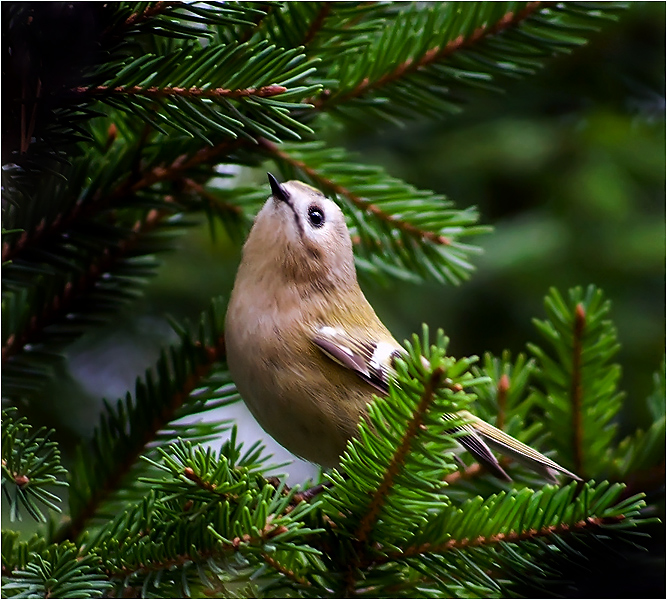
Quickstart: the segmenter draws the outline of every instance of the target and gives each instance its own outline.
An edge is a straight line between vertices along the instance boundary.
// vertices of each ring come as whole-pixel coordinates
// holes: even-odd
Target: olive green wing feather
[[[389,379],[393,372],[393,361],[405,351],[394,342],[362,340],[338,327],[324,326],[317,330],[312,339],[313,343],[327,356],[340,365],[350,370],[384,395],[388,393]],[[557,471],[577,480],[581,480],[577,476],[535,450],[466,411],[459,414],[468,422],[466,424],[452,429],[452,431],[465,431],[465,435],[458,436],[456,441],[469,452],[494,475],[500,479],[511,480],[492,452],[489,446],[502,454],[506,455],[543,476],[550,481],[556,481],[553,472]]]

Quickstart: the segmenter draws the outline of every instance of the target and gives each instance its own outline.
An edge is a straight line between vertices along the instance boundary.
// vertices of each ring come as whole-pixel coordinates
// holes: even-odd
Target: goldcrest
[[[268,173],[272,194],[257,215],[244,247],[226,317],[225,335],[228,365],[239,392],[253,415],[266,432],[292,453],[324,467],[336,466],[348,440],[356,434],[359,422],[374,394],[386,394],[394,358],[405,352],[377,316],[358,285],[350,236],[341,209],[317,190],[299,181],[279,182]],[[552,481],[555,470],[575,479],[579,478],[543,455],[471,414],[466,413],[465,435],[456,440],[496,476],[509,479],[488,446],[521,462]]]

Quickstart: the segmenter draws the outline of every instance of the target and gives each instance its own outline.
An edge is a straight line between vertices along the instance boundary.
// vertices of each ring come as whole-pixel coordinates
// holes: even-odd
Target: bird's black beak
[[[288,203],[289,195],[285,189],[271,173],[267,173],[269,181],[271,187],[272,195],[279,200]]]

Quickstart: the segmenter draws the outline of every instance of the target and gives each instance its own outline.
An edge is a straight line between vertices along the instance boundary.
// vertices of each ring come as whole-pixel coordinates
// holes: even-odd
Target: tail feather
[[[460,414],[469,422],[468,426],[472,428],[480,436],[485,446],[487,444],[497,451],[513,459],[543,476],[552,482],[556,482],[553,472],[559,472],[577,481],[581,481],[581,478],[537,451],[502,431],[469,413],[465,412]],[[470,452],[477,456],[475,452]]]

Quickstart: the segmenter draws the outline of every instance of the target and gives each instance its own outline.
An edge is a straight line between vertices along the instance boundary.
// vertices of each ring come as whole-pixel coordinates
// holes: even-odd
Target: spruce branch
[[[586,309],[582,303],[577,303],[574,313],[573,338],[571,387],[570,394],[572,406],[572,440],[574,459],[574,467],[576,472],[583,472],[584,462],[582,410],[583,412],[582,401],[583,390],[582,385],[582,347],[584,330],[586,326]]]
[[[72,544],[64,544],[60,546],[53,545],[39,552],[33,552],[24,568],[15,570],[7,581],[3,583],[3,592],[8,593],[6,597],[41,598],[100,598],[112,587],[100,569],[96,558],[92,555],[79,555],[78,548]]]
[[[203,450],[181,440],[159,451],[159,461],[151,461],[162,475],[160,479],[146,479],[152,492],[138,504],[117,517],[90,540],[89,547],[100,559],[109,577],[124,584],[143,580],[144,585],[157,577],[166,577],[175,568],[185,574],[195,566],[201,567],[200,574],[240,552],[253,565],[269,565],[281,579],[307,587],[311,585],[288,564],[297,547],[300,554],[317,553],[303,545],[304,540],[319,532],[305,525],[306,516],[317,508],[317,504],[293,504],[290,494],[284,495],[282,487],[276,488],[260,476],[266,459],[256,444],[244,454],[233,434],[217,455],[211,449]],[[194,537],[200,542],[196,547],[190,542]]]
[[[51,486],[67,486],[66,482],[58,478],[68,473],[60,462],[60,452],[56,443],[48,438],[54,433],[43,428],[33,432],[25,417],[16,418],[17,413],[16,409],[2,410],[2,490],[9,505],[11,521],[22,520],[21,510],[25,509],[31,517],[38,521],[46,522],[46,518],[39,505],[41,504],[52,510],[60,512],[60,498],[45,488]]]
[[[395,478],[399,470],[405,467],[406,456],[413,443],[414,438],[419,430],[423,426],[424,414],[430,407],[434,398],[434,392],[441,384],[444,378],[444,369],[436,368],[432,372],[426,382],[421,399],[415,410],[412,418],[407,424],[401,441],[392,457],[379,485],[372,494],[368,506],[368,510],[360,522],[354,536],[361,543],[365,542],[379,516],[389,490],[393,487]]]
[[[559,456],[584,478],[608,473],[613,460],[611,451],[616,437],[615,415],[620,411],[623,394],[619,392],[620,366],[610,362],[619,349],[614,325],[606,318],[610,310],[610,304],[599,289],[591,285],[585,290],[579,287],[569,290],[567,301],[553,288],[545,300],[548,320],[534,322],[547,344],[545,348],[529,343],[530,352],[536,357],[539,368],[535,374],[539,383],[531,398],[545,413],[547,429],[551,432],[550,442],[559,452]]]
[[[161,0],[147,6],[141,11],[131,13],[122,23],[125,28],[130,28],[143,21],[151,19],[163,13],[167,10],[175,6],[181,6],[185,4],[184,2],[178,1]]]
[[[327,71],[326,85],[316,97],[306,100],[319,111],[325,111],[340,117],[367,120],[372,117],[398,122],[428,113],[439,119],[443,113],[458,112],[464,93],[475,88],[495,89],[493,82],[496,78],[531,74],[543,61],[546,55],[566,51],[586,41],[580,33],[593,29],[595,19],[611,18],[620,5],[602,3],[592,19],[591,6],[574,3],[478,3],[466,5],[465,11],[456,3],[434,8],[430,5],[420,5],[397,11],[367,42],[361,53],[352,53],[337,62],[324,63]]]
[[[376,273],[383,271],[406,278],[434,278],[438,281],[456,283],[466,278],[473,267],[468,261],[468,255],[476,252],[476,248],[462,243],[459,238],[485,232],[485,228],[476,226],[478,215],[474,208],[455,210],[442,196],[419,190],[385,174],[382,169],[354,162],[349,154],[339,149],[328,149],[318,142],[277,146],[266,140],[260,140],[261,147],[266,155],[277,163],[285,175],[310,182],[327,194],[333,194],[342,200],[341,207],[346,214],[357,253],[358,266]]]
[[[311,22],[309,27],[303,39],[303,45],[306,46],[312,41],[321,29],[327,17],[332,9],[332,3],[328,2],[322,2],[320,7],[315,17]]]
[[[294,158],[274,144],[264,139],[260,139],[258,143],[274,158],[283,161],[307,175],[311,180],[315,181],[322,187],[330,190],[334,193],[343,197],[349,201],[356,207],[361,210],[369,213],[379,220],[387,223],[390,227],[399,229],[415,237],[430,241],[436,244],[445,245],[451,245],[451,239],[427,230],[421,229],[407,222],[385,212],[381,208],[321,174],[304,162]]]
[[[412,566],[428,564],[426,572],[433,578],[473,585],[479,574],[479,584],[501,590],[504,579],[512,580],[516,573],[519,577],[535,576],[543,582],[547,575],[540,565],[548,564],[550,556],[577,554],[578,539],[607,539],[610,532],[630,538],[644,504],[642,494],[620,501],[624,486],[590,482],[577,491],[575,482],[561,489],[549,485],[538,491],[526,488],[493,495],[485,499],[481,497],[471,498],[458,507],[447,504],[430,516],[427,524],[400,548],[395,550],[388,548],[384,556],[379,555],[369,567],[390,563],[394,559]]]
[[[330,89],[323,89],[317,99],[311,99],[307,102],[319,110],[325,110],[334,104],[342,104],[354,98],[362,97],[367,94],[439,61],[443,61],[451,55],[460,50],[469,48],[485,38],[498,34],[512,27],[516,27],[538,10],[545,3],[541,2],[529,2],[523,9],[517,12],[510,11],[504,14],[493,23],[481,25],[466,37],[461,35],[443,45],[434,46],[425,51],[419,59],[409,58],[397,66],[391,71],[384,73],[375,79],[365,78],[351,90],[337,97]]]
[[[85,298],[93,292],[103,278],[107,279],[112,276],[115,268],[133,254],[145,237],[152,233],[161,226],[170,213],[165,210],[152,210],[145,217],[135,222],[124,239],[119,240],[115,246],[104,246],[100,253],[87,263],[84,271],[74,280],[66,281],[59,292],[53,295],[39,314],[34,314],[24,330],[13,332],[2,346],[2,363],[4,364],[18,353],[25,351],[26,346],[36,346],[49,334],[44,330],[61,322],[67,317],[69,322],[73,322],[70,315],[76,313],[81,304],[85,302]]]
[[[199,37],[214,37],[209,27],[218,26],[234,27],[250,25],[257,14],[262,15],[262,11],[252,6],[248,6],[241,3],[217,2],[158,1],[153,3],[136,3],[116,8],[116,12],[111,12],[110,17],[117,19],[103,33],[103,39],[108,42],[130,38],[136,38],[140,40],[145,36],[162,36],[187,40]]]
[[[265,552],[261,552],[260,556],[264,562],[277,572],[301,586],[310,587],[313,585],[307,580],[282,564],[271,555]]]
[[[241,140],[227,140],[214,146],[206,146],[199,148],[191,155],[181,154],[176,157],[167,165],[149,166],[144,169],[129,173],[109,191],[100,190],[87,202],[76,202],[50,222],[42,221],[33,231],[24,231],[14,243],[3,243],[2,262],[15,261],[34,248],[50,245],[64,233],[80,222],[95,219],[116,206],[126,203],[128,199],[160,182],[171,181],[178,181],[187,173],[204,164],[210,164],[218,158],[243,146],[248,142]]]
[[[101,85],[92,87],[77,87],[72,91],[77,94],[96,96],[110,96],[114,95],[143,96],[150,98],[164,98],[175,96],[193,99],[213,99],[230,98],[235,99],[255,96],[262,98],[277,96],[288,91],[286,87],[278,85],[268,85],[257,88],[234,89],[193,87],[187,88],[167,86],[163,87],[152,86],[148,87],[138,86],[117,86],[113,87]]]
[[[238,396],[225,377],[221,378],[215,368],[225,357],[224,337],[220,329],[220,305],[213,304],[209,317],[206,313],[202,316],[200,337],[195,340],[183,332],[179,348],[173,348],[169,358],[163,353],[155,368],[158,380],[154,381],[152,371],[148,371],[144,381],[137,381],[135,398],[127,397],[124,407],[120,400],[116,409],[109,406],[94,436],[91,448],[82,448],[72,476],[70,499],[70,520],[62,525],[54,538],[58,541],[77,538],[104,504],[113,494],[149,446],[160,440],[159,433],[187,414],[202,412],[237,400]],[[220,434],[220,426],[205,429],[205,437]],[[101,469],[96,457],[103,459]]]
[[[376,559],[375,563],[379,563],[403,559],[428,553],[440,554],[455,550],[485,546],[490,546],[503,543],[517,543],[534,540],[545,537],[562,536],[566,534],[574,534],[588,530],[598,531],[605,526],[613,526],[623,521],[627,518],[623,514],[606,517],[587,517],[572,524],[568,523],[544,526],[539,529],[530,528],[523,531],[512,531],[506,534],[502,532],[487,536],[481,536],[471,539],[465,537],[460,539],[451,539],[439,545],[433,545],[429,543],[425,543],[419,546],[410,546],[394,555],[388,555],[382,559]]]

